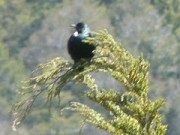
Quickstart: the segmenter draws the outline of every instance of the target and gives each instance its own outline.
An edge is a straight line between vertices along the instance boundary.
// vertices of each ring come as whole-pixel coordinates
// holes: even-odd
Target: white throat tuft
[[[78,32],[76,30],[76,33],[75,31],[73,35],[76,37],[78,36]]]

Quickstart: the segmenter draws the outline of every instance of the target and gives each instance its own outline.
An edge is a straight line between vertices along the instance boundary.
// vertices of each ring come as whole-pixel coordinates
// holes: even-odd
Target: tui
[[[74,60],[74,67],[78,63],[83,59],[89,61],[91,60],[94,55],[93,51],[95,50],[95,46],[89,43],[84,42],[83,40],[87,38],[87,37],[91,37],[90,29],[89,29],[88,25],[82,22],[80,22],[76,24],[71,25],[74,27],[76,31],[71,36],[68,41],[68,52],[73,60]]]

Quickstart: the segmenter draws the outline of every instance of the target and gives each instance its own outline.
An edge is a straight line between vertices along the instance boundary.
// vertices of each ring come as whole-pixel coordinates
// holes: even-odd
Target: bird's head
[[[90,30],[87,24],[83,23],[84,22],[80,22],[76,24],[72,24],[71,26],[75,28],[79,35],[83,34],[85,37],[88,33],[89,35]]]

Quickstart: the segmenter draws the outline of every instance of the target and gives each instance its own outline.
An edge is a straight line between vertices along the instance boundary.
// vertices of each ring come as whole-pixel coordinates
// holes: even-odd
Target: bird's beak
[[[69,26],[73,27],[76,27],[76,24],[72,24]]]

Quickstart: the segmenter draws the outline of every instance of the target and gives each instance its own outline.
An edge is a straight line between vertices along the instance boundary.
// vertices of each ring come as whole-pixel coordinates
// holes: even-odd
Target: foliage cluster
[[[179,21],[179,0],[135,0],[85,0],[78,2],[75,0],[37,0],[0,0],[0,59],[0,107],[5,109],[0,110],[1,117],[0,121],[1,129],[1,134],[33,135],[38,133],[44,135],[67,134],[79,134],[77,129],[80,117],[73,113],[69,112],[65,118],[59,118],[57,113],[49,114],[42,101],[45,98],[39,98],[34,105],[34,109],[24,122],[23,126],[15,133],[10,130],[11,116],[10,110],[13,103],[15,102],[17,90],[19,89],[19,82],[38,64],[54,57],[63,56],[61,57],[69,58],[66,52],[66,41],[70,33],[69,24],[82,20],[88,23],[93,30],[106,28],[116,39],[120,39],[123,47],[131,52],[135,56],[142,52],[143,58],[150,63],[150,83],[150,91],[149,96],[153,98],[160,97],[164,97],[167,102],[166,107],[163,111],[165,114],[165,120],[168,124],[167,134],[174,135],[180,134],[179,124],[180,108],[178,104],[180,100],[178,92],[180,88],[180,70]],[[85,88],[79,84],[72,85],[72,81],[64,87],[65,91],[61,91],[62,106],[73,100],[91,104],[87,101],[78,93]],[[114,79],[110,78],[107,74],[99,73],[92,77],[98,78],[97,82],[100,89],[109,86],[113,86],[118,89],[119,87]],[[101,130],[97,130],[89,125],[85,125],[83,130],[84,134],[102,134]],[[65,125],[58,127],[59,121]],[[72,123],[77,123],[75,127]],[[62,97],[69,100],[63,100]]]
[[[48,101],[51,105],[51,101],[56,97],[60,98],[60,93],[64,86],[70,81],[72,81],[85,84],[90,90],[84,92],[84,95],[93,101],[104,107],[109,114],[109,116],[103,116],[102,114],[91,108],[89,106],[79,102],[71,102],[70,106],[65,108],[66,109],[76,111],[85,117],[85,122],[93,124],[97,127],[105,130],[112,134],[119,135],[125,134],[134,135],[155,135],[164,135],[166,131],[166,125],[162,124],[161,116],[159,113],[159,108],[164,104],[164,100],[160,99],[159,100],[151,101],[148,97],[148,76],[149,64],[144,60],[142,56],[137,58],[133,58],[131,54],[121,47],[121,45],[114,41],[113,37],[105,30],[95,33],[95,37],[91,37],[84,42],[89,42],[97,47],[96,51],[97,57],[93,58],[92,62],[83,61],[80,65],[75,68],[71,68],[72,66],[69,62],[64,59],[60,58],[56,58],[45,64],[40,64],[35,72],[39,74],[26,82],[27,86],[24,92],[20,93],[23,98],[15,105],[14,112],[15,118],[13,128],[15,129],[18,124],[25,118],[27,114],[31,109],[33,103],[36,99],[42,92],[46,92]],[[123,84],[124,92],[118,92],[114,90],[102,89],[104,90],[99,89],[94,80],[89,73],[94,71],[99,72],[105,72],[109,74],[119,82]],[[85,67],[83,71],[78,70],[81,66]]]

